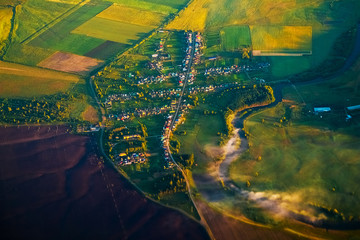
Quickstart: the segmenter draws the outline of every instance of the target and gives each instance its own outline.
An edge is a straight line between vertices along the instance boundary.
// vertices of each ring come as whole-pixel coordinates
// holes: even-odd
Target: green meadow
[[[154,27],[146,26],[141,26],[122,22],[110,20],[102,18],[95,17],[79,27],[73,30],[72,33],[80,34],[92,37],[95,37],[112,41],[126,44],[130,44],[146,33],[152,30]]]
[[[229,26],[231,27],[226,27],[221,30],[220,32],[221,44],[224,51],[232,51],[236,50],[241,51],[242,48],[247,47],[252,45],[251,37],[250,32],[249,26]]]
[[[71,31],[92,18],[105,9],[110,6],[110,3],[102,2],[95,5],[93,4],[87,4],[83,6],[73,13],[34,39],[29,43],[30,45],[43,48],[47,48],[69,52],[81,55],[87,53],[92,49],[105,42],[105,41],[99,38],[94,38],[83,35],[73,34],[72,35]]]
[[[0,97],[7,98],[28,98],[46,95],[49,95],[61,92],[65,92],[80,81],[79,77],[74,75],[35,67],[30,67],[18,64],[2,62],[0,62],[0,82],[1,86],[0,93]]]
[[[359,220],[360,209],[356,203],[360,200],[359,176],[360,170],[359,150],[360,138],[360,120],[358,115],[354,115],[353,119],[346,121],[345,107],[360,104],[360,91],[358,73],[360,66],[359,60],[351,69],[344,74],[334,79],[321,83],[292,87],[283,88],[284,101],[274,108],[268,109],[252,115],[245,121],[245,130],[248,136],[250,150],[241,155],[239,159],[230,166],[230,175],[233,181],[240,187],[252,191],[261,193],[270,198],[275,198],[289,210],[296,211],[303,209],[305,215],[318,217],[337,222]],[[313,114],[313,107],[331,107],[331,112],[317,115]],[[246,181],[250,181],[250,187],[247,187]]]

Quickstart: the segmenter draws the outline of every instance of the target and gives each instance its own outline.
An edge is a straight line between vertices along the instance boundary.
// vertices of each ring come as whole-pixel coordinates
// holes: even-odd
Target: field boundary
[[[35,32],[20,42],[22,44],[26,44],[28,43],[53,26],[76,11],[77,10],[91,1],[92,0],[83,0],[83,1],[77,4],[60,15],[50,22],[46,24]]]
[[[253,56],[308,56],[312,55],[312,51],[298,51],[300,52],[293,51],[288,53],[285,51],[278,51],[280,52],[265,50],[253,50],[252,53]]]

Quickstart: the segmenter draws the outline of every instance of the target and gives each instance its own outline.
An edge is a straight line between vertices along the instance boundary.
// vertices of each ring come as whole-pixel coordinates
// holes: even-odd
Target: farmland
[[[162,21],[165,16],[164,14],[136,8],[129,7],[122,5],[114,4],[108,8],[97,15],[97,17],[107,19],[136,25],[149,26],[155,27],[159,25]],[[123,14],[119,15],[119,13],[120,12]]]
[[[91,0],[79,1],[48,1],[30,0],[16,8],[16,29],[13,40],[4,58],[5,60],[32,65],[36,65],[48,58],[57,51],[76,54],[104,60],[111,58],[124,51],[150,31],[158,26],[167,18],[168,14],[176,12],[181,3],[170,6],[154,2],[118,0],[114,1]],[[51,8],[51,12],[47,11]]]
[[[273,65],[272,78],[277,79],[305,71],[317,66],[325,61],[336,39],[343,33],[351,28],[359,17],[358,12],[350,10],[359,7],[359,2],[354,0],[329,2],[324,0],[312,1],[300,1],[284,0],[275,2],[270,0],[242,1],[208,0],[210,1],[196,0],[166,27],[176,29],[204,31],[208,36],[212,36],[212,42],[216,44],[209,43],[210,48],[204,55],[211,56],[226,48],[226,40],[224,45],[220,46],[220,33],[224,27],[233,26],[232,31],[228,30],[228,37],[237,32],[235,25],[240,27],[246,25],[251,27],[251,38],[254,50],[271,50],[266,54],[273,55],[273,50],[283,52],[282,57],[274,56],[268,57]],[[242,42],[237,46],[230,46],[229,51],[233,51],[233,48],[241,48]],[[261,52],[255,51],[255,55],[262,55]],[[311,54],[311,56],[300,56],[304,54]],[[232,45],[237,44],[233,41]],[[294,56],[285,56],[290,54]]]
[[[165,27],[168,29],[184,30],[199,31],[204,31],[206,19],[207,18],[208,10],[205,6],[209,1],[210,0],[197,0],[190,3],[190,4],[187,8],[182,11],[179,16],[175,17],[176,18]]]
[[[232,26],[230,27],[226,27],[224,28],[220,31],[221,41],[222,48],[226,51],[242,50],[240,49],[246,47],[253,45],[252,44],[251,38],[255,36],[251,35],[250,36],[250,31],[248,26]]]
[[[95,4],[87,4],[81,7],[76,11],[71,14],[67,17],[28,43],[31,44],[30,45],[43,48],[48,48],[61,51],[70,52],[81,55],[84,54],[94,48],[103,43],[105,41],[98,38],[93,38],[82,35],[72,34],[71,33],[72,30],[89,20],[105,9],[111,5],[105,2],[94,5]]]
[[[81,34],[92,37],[97,37],[103,39],[126,44],[131,44],[140,37],[154,28],[147,26],[141,26],[112,20],[96,17],[95,17],[72,31],[72,33]],[[121,34],[118,33],[121,32]]]
[[[27,98],[34,97],[41,95],[49,95],[60,92],[64,92],[74,84],[75,84],[79,81],[79,77],[72,75],[39,68],[23,66],[23,65],[8,63],[4,62],[0,62],[0,81],[1,85],[0,94],[1,97],[11,98],[18,97],[23,97]]]
[[[253,56],[255,51],[259,51],[259,55],[270,54],[295,54],[297,53],[302,54],[302,53],[310,55],[312,52],[312,30],[311,26],[250,26],[250,30],[251,34],[253,50]]]
[[[240,225],[234,224],[233,235],[238,235],[237,229],[249,224],[271,228],[275,239],[278,232],[293,232],[281,236],[287,237],[298,231],[297,237],[329,237],[329,233],[316,227],[332,228],[353,227],[360,222],[359,191],[359,114],[348,113],[346,106],[360,104],[359,85],[360,62],[344,73],[360,50],[360,45],[356,40],[360,13],[351,10],[360,7],[359,1],[297,0],[163,0],[28,0],[18,5],[17,1],[9,5],[0,21],[5,46],[0,63],[0,124],[16,125],[67,124],[78,134],[96,136],[101,162],[106,161],[149,199],[176,208],[189,217],[207,226],[204,220],[216,216],[215,225],[222,214],[244,223]],[[331,107],[331,111],[314,115],[314,107]],[[222,231],[213,231],[221,235]]]
[[[101,66],[103,62],[99,60],[87,57],[77,55],[68,53],[56,52],[48,58],[39,63],[38,66],[39,66],[60,71],[72,73],[76,73],[81,75],[85,75],[88,73]]]
[[[172,1],[171,0],[172,4],[169,4],[163,3],[164,1],[152,0],[108,0],[111,2],[118,4],[125,5],[129,7],[142,9],[143,10],[147,10],[156,12],[164,14],[174,13],[178,10],[177,9],[170,6],[170,5],[175,4],[178,2],[183,0],[178,0]],[[169,3],[171,1],[166,1],[167,2]]]

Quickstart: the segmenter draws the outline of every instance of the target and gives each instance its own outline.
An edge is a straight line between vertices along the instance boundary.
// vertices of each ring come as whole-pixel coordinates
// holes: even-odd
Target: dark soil
[[[209,239],[205,229],[195,221],[174,210],[163,207],[147,199],[110,166],[104,165],[96,154],[97,150],[95,138],[69,134],[67,128],[63,126],[45,126],[41,127],[0,128],[0,239],[133,239]]]

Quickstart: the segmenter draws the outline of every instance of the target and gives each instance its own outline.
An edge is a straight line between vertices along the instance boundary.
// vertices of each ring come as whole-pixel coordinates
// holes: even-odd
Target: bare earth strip
[[[86,57],[69,53],[57,52],[52,55],[38,64],[39,66],[60,71],[72,73],[76,73],[81,75],[85,75],[103,64],[103,61],[88,57]]]

